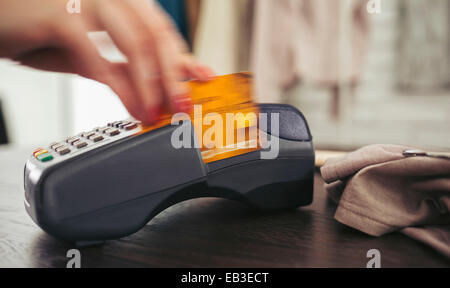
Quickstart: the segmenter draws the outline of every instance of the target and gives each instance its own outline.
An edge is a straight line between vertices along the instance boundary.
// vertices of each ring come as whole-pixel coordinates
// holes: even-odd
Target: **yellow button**
[[[40,154],[48,153],[48,151],[44,149],[43,149],[41,150],[40,150],[34,153],[34,155],[37,159],[37,156],[42,155]]]

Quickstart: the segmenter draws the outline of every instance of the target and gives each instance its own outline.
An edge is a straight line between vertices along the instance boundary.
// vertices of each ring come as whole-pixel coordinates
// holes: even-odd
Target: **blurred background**
[[[248,70],[255,73],[254,95],[257,101],[288,103],[298,107],[308,119],[316,147],[322,149],[351,150],[367,144],[380,143],[404,144],[442,150],[450,150],[450,0],[231,0],[227,1],[205,0],[159,0],[161,4],[172,17],[196,56],[221,74]],[[39,146],[111,121],[128,117],[126,110],[108,87],[77,76],[43,72],[23,67],[6,60],[0,60],[0,143],[26,147]],[[115,49],[102,49],[105,57],[121,57]]]

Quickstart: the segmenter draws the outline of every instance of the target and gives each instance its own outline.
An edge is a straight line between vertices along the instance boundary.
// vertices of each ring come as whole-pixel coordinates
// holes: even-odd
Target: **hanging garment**
[[[159,3],[164,9],[172,18],[178,29],[180,33],[187,42],[189,38],[188,33],[188,29],[187,14],[184,0],[157,0]]]
[[[281,94],[299,78],[308,82],[328,85],[357,80],[361,74],[363,58],[366,50],[368,30],[367,14],[365,1],[353,0],[279,0],[275,1],[265,0],[256,1],[252,49],[252,69],[256,75],[256,93],[260,102],[279,102]],[[345,24],[342,19],[351,19],[349,23]],[[348,27],[345,31],[341,31],[341,26]],[[343,13],[350,16],[342,18]]]
[[[188,38],[188,43],[191,48],[192,49],[195,39],[197,27],[200,11],[201,4],[201,0],[185,0],[187,18]]]
[[[335,201],[338,205],[335,215],[337,221],[371,235],[378,236],[397,231],[430,246],[442,254],[450,258],[450,159],[423,157],[403,157],[403,151],[412,148],[398,145],[370,145],[353,152],[342,158],[329,159],[321,169],[321,173],[326,183],[325,187],[330,198]]]
[[[198,60],[210,66],[219,74],[228,74],[248,70],[252,28],[253,0],[237,0],[227,1],[205,0],[201,2],[200,14],[194,44],[194,53]]]

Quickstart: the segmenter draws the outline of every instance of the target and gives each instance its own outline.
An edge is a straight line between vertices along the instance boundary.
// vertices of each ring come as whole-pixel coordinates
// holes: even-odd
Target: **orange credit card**
[[[209,82],[192,81],[188,82],[191,90],[191,97],[193,105],[192,111],[185,115],[192,121],[197,140],[202,156],[204,162],[208,163],[259,150],[260,146],[258,134],[257,123],[259,112],[258,105],[253,102],[252,95],[252,77],[250,73],[237,73],[228,75],[218,76]],[[166,114],[161,117],[157,124],[143,128],[142,133],[172,124],[172,114]]]

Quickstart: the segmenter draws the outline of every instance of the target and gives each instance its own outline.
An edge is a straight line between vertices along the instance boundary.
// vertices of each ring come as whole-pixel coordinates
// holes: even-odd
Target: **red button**
[[[37,153],[45,149],[41,148],[37,148],[37,149],[33,151],[33,156],[36,156]]]

